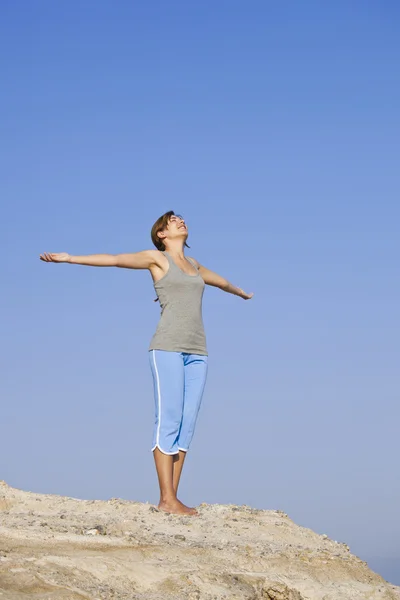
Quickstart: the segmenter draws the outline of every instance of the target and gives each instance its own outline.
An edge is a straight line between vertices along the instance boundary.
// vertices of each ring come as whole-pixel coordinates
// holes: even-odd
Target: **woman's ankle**
[[[160,503],[164,503],[166,504],[177,501],[177,497],[175,493],[173,492],[171,492],[171,493],[163,495],[160,495]]]

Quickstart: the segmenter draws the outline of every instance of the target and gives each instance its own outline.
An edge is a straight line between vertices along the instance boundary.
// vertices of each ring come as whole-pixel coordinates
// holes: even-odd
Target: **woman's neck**
[[[168,247],[166,245],[166,251],[171,255],[175,257],[183,259],[185,257],[184,252],[184,246],[182,243],[178,242],[177,244],[169,244]]]

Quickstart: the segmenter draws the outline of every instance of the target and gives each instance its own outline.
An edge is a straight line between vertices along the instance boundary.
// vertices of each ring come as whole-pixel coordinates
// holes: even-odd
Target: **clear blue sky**
[[[1,96],[1,243],[1,397],[0,476],[16,488],[86,498],[120,497],[158,503],[158,488],[151,447],[155,403],[146,349],[160,316],[148,272],[43,263],[38,257],[43,251],[77,254],[132,252],[151,247],[150,225],[170,208],[185,215],[189,228],[190,255],[255,296],[248,302],[209,287],[204,295],[204,315],[209,347],[209,376],[193,442],[182,474],[181,497],[185,503],[233,503],[286,511],[295,522],[349,544],[352,551],[393,582],[400,584],[399,371],[400,346],[399,207],[400,6],[395,2],[302,2],[153,0],[148,2],[4,0],[0,8]]]

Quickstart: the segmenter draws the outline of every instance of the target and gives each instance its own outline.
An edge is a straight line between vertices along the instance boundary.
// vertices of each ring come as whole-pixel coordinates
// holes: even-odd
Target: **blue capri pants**
[[[193,436],[207,376],[208,362],[208,356],[178,352],[159,350],[149,350],[149,357],[154,386],[155,412],[152,451],[157,447],[162,452],[169,455],[176,454],[181,450],[187,452]]]

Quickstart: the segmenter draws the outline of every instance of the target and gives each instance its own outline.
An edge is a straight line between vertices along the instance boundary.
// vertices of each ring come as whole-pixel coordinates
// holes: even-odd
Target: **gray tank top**
[[[167,251],[163,252],[169,263],[169,268],[167,272],[161,279],[153,284],[160,302],[161,310],[161,317],[154,335],[150,344],[149,350],[156,349],[194,354],[207,355],[206,341],[202,316],[202,300],[205,284],[199,272],[195,275],[189,275],[177,266]],[[188,259],[193,266],[198,270],[194,263]]]

